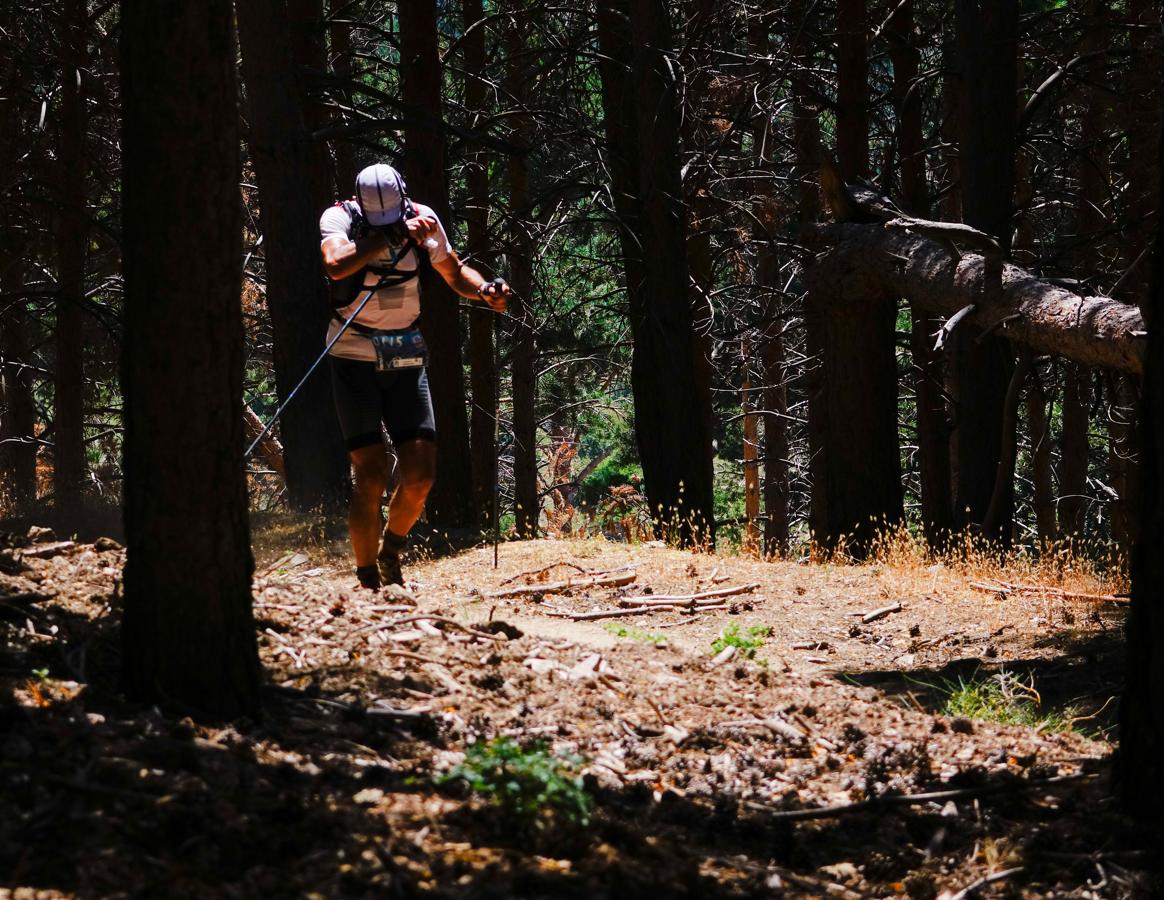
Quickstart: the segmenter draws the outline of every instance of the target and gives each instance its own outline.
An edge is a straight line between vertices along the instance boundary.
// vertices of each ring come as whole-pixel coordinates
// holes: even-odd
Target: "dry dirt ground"
[[[471,548],[407,566],[409,592],[355,591],[343,542],[285,524],[258,534],[255,613],[267,683],[262,720],[205,726],[179,710],[129,704],[117,692],[120,547],[111,541],[66,545],[45,534],[0,538],[0,896],[16,896],[618,898],[651,897],[1153,897],[1161,838],[1121,818],[1108,798],[1115,701],[1121,670],[1122,604],[1078,595],[1116,593],[1123,586],[1070,570],[926,563],[904,553],[862,566],[761,561],[594,540],[503,543],[495,570],[492,547]],[[436,783],[474,743],[505,736],[575,758],[592,807],[586,824],[548,813],[523,820],[501,813],[459,781]],[[983,681],[1003,670],[1046,718],[1032,726],[940,715],[951,684]],[[731,628],[763,645],[719,654],[711,643]],[[1036,590],[988,591],[971,587],[986,578]]]

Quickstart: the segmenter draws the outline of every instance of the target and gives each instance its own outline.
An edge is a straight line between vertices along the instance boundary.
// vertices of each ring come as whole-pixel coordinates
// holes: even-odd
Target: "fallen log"
[[[985,290],[987,259],[974,251],[956,258],[945,245],[907,228],[892,223],[845,223],[810,226],[805,233],[805,243],[818,254],[812,266],[818,284],[832,283],[837,296],[846,296],[858,285],[861,293],[889,292],[936,314],[952,316],[972,305],[976,307],[965,318],[983,331],[993,330],[1037,352],[1057,355],[1084,365],[1142,375],[1146,345],[1146,327],[1138,307],[1104,297],[1083,297],[1006,262],[1002,266],[1002,292]]]

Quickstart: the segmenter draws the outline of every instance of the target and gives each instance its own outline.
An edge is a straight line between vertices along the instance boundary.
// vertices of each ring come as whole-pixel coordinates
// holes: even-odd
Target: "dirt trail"
[[[107,641],[121,551],[86,546],[23,561],[0,590],[39,594],[33,639],[23,626],[8,629],[5,685],[21,724],[0,750],[27,782],[11,799],[0,832],[0,862],[22,859],[24,883],[101,894],[120,878],[145,890],[167,876],[176,896],[296,893],[462,897],[554,897],[951,896],[990,875],[1007,874],[974,888],[975,895],[1131,896],[1150,882],[1142,867],[1157,851],[1113,810],[1105,784],[1111,746],[1101,738],[1117,685],[1122,607],[1056,594],[999,597],[971,589],[967,573],[916,564],[820,567],[592,541],[505,543],[497,571],[489,547],[408,565],[409,593],[356,591],[344,546],[273,531],[260,536],[254,604],[270,694],[265,721],[226,729],[196,726],[177,713],[128,707],[100,685],[117,663]],[[522,833],[463,791],[433,784],[430,776],[455,766],[471,743],[500,736],[545,741],[558,753],[579,755],[594,808],[591,824]],[[1042,713],[1073,705],[1070,715],[1037,728],[934,714],[957,677],[981,680],[1003,666],[1042,700]],[[749,587],[696,614],[680,608],[594,621],[568,618],[670,596]],[[81,802],[81,820],[100,823],[84,832],[44,811],[61,791]],[[732,628],[759,644],[717,664],[711,642]],[[98,855],[102,865],[64,877],[56,854]],[[1099,594],[1111,587],[1077,576],[1053,587]],[[628,580],[629,584],[553,587],[567,578]],[[178,855],[162,834],[184,835],[199,851]],[[60,734],[72,728],[80,734],[60,753]],[[144,855],[155,868],[127,863]]]

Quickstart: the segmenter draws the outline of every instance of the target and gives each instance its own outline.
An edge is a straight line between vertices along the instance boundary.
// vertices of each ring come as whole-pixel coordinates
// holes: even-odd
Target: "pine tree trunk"
[[[346,82],[353,77],[351,37],[352,19],[359,20],[358,3],[354,2],[342,7],[342,17],[330,20],[330,34],[332,71],[336,78]],[[349,138],[341,137],[335,141],[332,148],[335,161],[334,170],[336,196],[344,200],[353,196],[355,178],[358,173],[355,149]],[[338,94],[348,108],[352,108],[351,91],[342,86],[336,88]]]
[[[495,314],[483,305],[475,304],[469,310],[469,353],[471,406],[470,419],[470,443],[472,458],[472,477],[476,524],[484,530],[491,523],[497,462],[496,427],[498,403],[493,343]],[[493,271],[493,259],[488,237],[488,220],[490,207],[489,160],[485,151],[478,149],[468,160],[465,173],[467,189],[466,211],[467,253],[473,266],[484,273]],[[469,114],[478,117],[476,125],[486,116],[487,86],[484,76],[486,61],[486,28],[473,26],[484,19],[483,0],[461,0],[466,75],[465,104]]]
[[[933,546],[939,545],[954,525],[950,478],[949,433],[944,393],[944,358],[932,347],[940,322],[913,303],[911,307],[911,347],[915,391],[922,522],[927,541]],[[891,61],[894,73],[893,94],[898,120],[898,149],[901,165],[902,201],[906,212],[928,218],[929,207],[925,178],[925,150],[923,137],[921,92],[913,89],[918,73],[920,53],[917,47],[913,21],[913,0],[905,0],[896,7],[889,21],[888,31]]]
[[[512,379],[515,527],[519,538],[530,539],[537,536],[541,507],[537,474],[537,442],[534,286],[532,266],[533,246],[528,229],[529,206],[528,163],[526,154],[516,153],[508,157],[509,194],[511,231],[507,257],[511,286],[514,293],[512,301],[513,330]],[[516,110],[512,117],[513,139],[520,147],[531,147],[534,141],[533,123],[524,110],[528,92],[523,57],[523,35],[529,19],[515,12],[506,34],[506,88]]]
[[[27,301],[9,298],[0,309],[0,508],[10,513],[29,506],[36,498],[36,445],[33,434],[36,413],[32,391],[33,383]],[[15,55],[0,61],[0,172],[15,173],[23,149],[20,137],[23,133],[20,112],[16,99],[17,80],[23,76]],[[21,291],[23,284],[22,248],[9,202],[0,205],[0,293],[11,297]],[[14,7],[6,6],[0,12],[0,30],[8,33],[12,27]]]
[[[837,39],[837,161],[846,180],[869,176],[868,74],[869,68],[866,44],[868,37],[866,0],[837,0],[836,27]]]
[[[233,9],[229,0],[158,4],[149,0],[125,0],[121,7],[121,38],[125,327],[121,373],[125,426],[124,455],[127,558],[124,574],[123,664],[127,689],[137,697],[174,704],[214,718],[256,713],[259,705],[260,674],[251,602],[252,569],[243,456],[243,418],[239,415],[244,357],[240,301],[242,252]],[[180,197],[159,217],[158,197]]]
[[[291,61],[290,39],[283,0],[248,0],[238,6],[238,22],[250,123],[249,144],[258,184],[267,278],[266,298],[273,329],[275,374],[279,399],[284,401],[322,351],[331,309],[319,249],[318,210],[305,187],[312,183],[310,144],[303,118],[301,94]],[[280,424],[287,476],[287,496],[293,507],[300,510],[337,509],[347,498],[350,468],[332,398],[329,369],[322,365],[302,388],[284,412]]]
[[[56,304],[53,443],[53,498],[58,509],[71,510],[81,499],[86,473],[84,434],[84,280],[88,229],[85,210],[87,191],[85,139],[87,120],[83,90],[83,73],[87,72],[87,45],[88,16],[86,0],[67,0],[62,8],[61,35],[61,115],[58,164],[56,173],[58,280],[59,299]]]
[[[432,355],[428,372],[438,432],[436,481],[428,502],[429,521],[446,526],[465,526],[474,521],[468,420],[462,366],[461,330],[458,297],[434,271],[422,280],[422,327]],[[401,48],[401,94],[405,105],[425,117],[440,118],[442,78],[435,3],[409,2],[398,4]],[[446,164],[446,149],[443,134],[411,115],[405,128],[405,155],[403,171],[413,198],[433,208],[449,229],[451,224]]]
[[[673,67],[669,66],[662,49],[671,45],[666,7],[658,0],[603,0],[598,7],[598,31],[607,150],[619,218],[633,341],[632,370],[636,435],[649,506],[658,532],[686,544],[714,540],[710,435],[692,362],[695,338],[688,295],[688,278],[678,149],[679,129]]]
[[[1089,457],[1088,414],[1091,397],[1091,372],[1085,367],[1067,363],[1064,372],[1064,393],[1062,403],[1062,431],[1061,429],[1058,516],[1059,533],[1064,537],[1082,537],[1087,504],[1087,481]]]
[[[1018,7],[1012,0],[957,0],[958,30],[962,97],[960,155],[963,221],[995,237],[1006,254],[1010,244],[1015,165]],[[997,478],[1005,481],[1000,511],[991,539],[1010,540],[1013,511],[1013,472],[999,472],[1005,398],[1014,364],[1013,352],[1005,338],[991,335],[983,338],[974,328],[960,330],[954,345],[954,364],[957,369],[957,517],[962,525],[981,525],[994,493]]]
[[[1115,786],[1126,808],[1133,813],[1157,821],[1164,815],[1164,626],[1164,484],[1164,332],[1152,328],[1149,335],[1145,378],[1141,406],[1142,466],[1139,533],[1132,566],[1132,600],[1126,627],[1127,645],[1126,682],[1120,705],[1120,745],[1116,761]],[[1164,223],[1157,217],[1155,251],[1147,318],[1160,322],[1164,303]],[[1164,170],[1164,135],[1158,149],[1157,164]],[[1164,209],[1164,190],[1157,194]]]

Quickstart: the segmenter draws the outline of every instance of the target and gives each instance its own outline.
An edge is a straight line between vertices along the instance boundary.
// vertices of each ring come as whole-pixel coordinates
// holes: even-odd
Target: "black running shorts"
[[[435,440],[435,421],[426,371],[423,367],[396,372],[377,372],[374,362],[329,356],[335,404],[347,448],[351,451],[381,443],[381,421],[396,445],[415,439]]]

